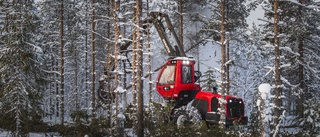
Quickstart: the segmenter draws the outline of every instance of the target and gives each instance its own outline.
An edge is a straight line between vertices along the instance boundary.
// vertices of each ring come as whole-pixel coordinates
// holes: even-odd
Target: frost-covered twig
[[[274,134],[273,133],[273,137],[276,137],[278,132],[279,132],[279,128],[281,123],[283,120],[285,116],[286,111],[284,110],[282,114],[279,119],[279,123],[277,123]]]

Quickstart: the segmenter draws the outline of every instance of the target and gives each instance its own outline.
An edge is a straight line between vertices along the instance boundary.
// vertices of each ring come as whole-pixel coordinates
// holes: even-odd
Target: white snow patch
[[[121,113],[116,116],[121,120],[125,120],[125,115],[124,115]]]
[[[262,83],[264,84],[260,84],[258,89],[259,89],[261,96],[262,99],[265,100],[266,100],[267,97],[265,97],[269,94],[270,94],[271,89],[271,85],[267,83]]]
[[[124,93],[125,91],[123,88],[119,86],[120,87],[116,87],[118,88],[114,91],[120,93]]]

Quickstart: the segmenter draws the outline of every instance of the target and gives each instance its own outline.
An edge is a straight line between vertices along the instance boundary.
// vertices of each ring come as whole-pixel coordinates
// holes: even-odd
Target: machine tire
[[[183,114],[181,115],[180,115],[177,117],[176,124],[179,128],[182,127],[188,123],[186,123],[187,121],[187,116]]]
[[[200,114],[196,108],[190,105],[191,104],[190,102],[187,106],[183,106],[175,110],[174,117],[174,121],[173,119],[174,124],[176,124],[179,128],[185,126],[185,125],[189,125],[193,127],[194,128],[200,128],[202,124],[202,118]]]

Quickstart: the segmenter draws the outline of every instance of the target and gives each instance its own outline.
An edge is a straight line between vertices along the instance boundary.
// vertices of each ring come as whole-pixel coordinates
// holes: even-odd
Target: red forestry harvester
[[[247,124],[247,118],[244,113],[244,104],[243,99],[228,95],[224,98],[227,100],[222,101],[220,94],[209,91],[202,91],[200,85],[195,82],[201,77],[201,72],[194,70],[195,60],[186,56],[182,44],[174,30],[168,15],[158,12],[150,12],[150,18],[144,21],[144,23],[153,23],[162,41],[166,51],[170,57],[166,63],[162,67],[157,78],[156,87],[157,92],[166,100],[167,104],[171,105],[173,109],[171,111],[170,116],[177,125],[180,125],[186,123],[192,123],[196,125],[202,121],[200,120],[204,120],[209,124],[217,124],[220,120],[220,114],[224,113],[226,117],[225,125],[232,125],[232,123],[236,121],[242,124]],[[98,93],[101,100],[105,102],[108,102],[112,92],[105,92],[104,83],[102,80]],[[176,46],[173,47],[167,36],[168,31],[174,36]],[[128,51],[126,50],[132,42],[130,41],[121,46],[121,51]],[[225,106],[225,112],[220,112],[219,109],[221,105]],[[219,102],[226,102],[224,105]],[[145,28],[148,26],[142,26]],[[166,25],[163,24],[164,21]]]
[[[200,114],[202,120],[204,120],[209,124],[217,124],[220,120],[220,113],[218,108],[221,106],[219,99],[222,98],[220,94],[209,91],[202,91],[200,85],[195,82],[200,78],[201,74],[199,71],[195,71],[194,68],[195,61],[192,59],[184,57],[175,57],[177,58],[169,59],[167,62],[162,68],[158,76],[156,85],[156,89],[161,96],[169,103],[167,104],[172,104],[174,110],[172,110],[172,116],[174,120],[177,124],[181,124],[181,122],[199,122],[196,115],[190,115],[190,111],[195,111],[191,109],[187,110],[184,109],[188,109],[186,105],[192,101],[191,107],[195,107]],[[226,95],[226,101],[225,108],[226,122],[225,120],[226,125],[232,125],[235,120],[240,124],[247,124],[247,118],[244,113],[244,103],[242,99],[237,97]],[[180,116],[183,116],[185,121],[180,121]],[[183,108],[183,113],[179,112],[181,107]]]

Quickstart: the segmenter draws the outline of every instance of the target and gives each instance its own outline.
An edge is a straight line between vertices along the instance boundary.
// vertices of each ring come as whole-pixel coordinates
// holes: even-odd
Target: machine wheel
[[[187,116],[184,114],[182,114],[178,116],[176,121],[176,125],[179,127],[182,127],[187,124]]]
[[[187,105],[188,106],[183,106],[175,110],[174,117],[174,121],[173,121],[179,128],[185,126],[185,125],[189,125],[193,127],[194,128],[200,128],[202,123],[202,118],[200,114],[196,108],[192,106],[191,105],[192,102]]]

